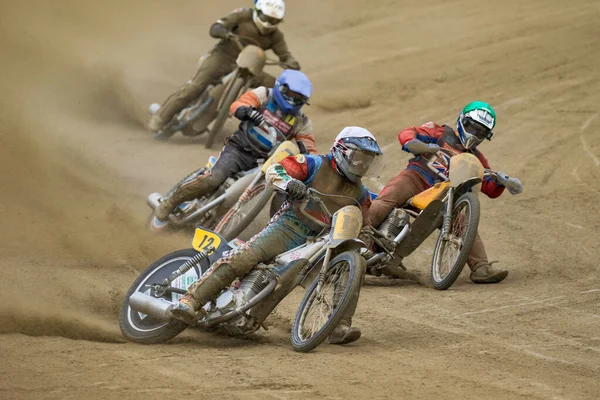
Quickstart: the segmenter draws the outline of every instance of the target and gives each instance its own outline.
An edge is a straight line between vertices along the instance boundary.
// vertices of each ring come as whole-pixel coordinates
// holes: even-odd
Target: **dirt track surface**
[[[274,399],[335,398],[513,398],[595,399],[600,394],[600,282],[598,258],[600,221],[600,4],[597,0],[476,2],[470,1],[289,1],[284,30],[290,47],[316,85],[310,113],[317,131],[320,150],[327,151],[330,139],[345,125],[361,125],[374,132],[386,149],[387,169],[378,186],[405,166],[407,158],[395,139],[400,128],[430,121],[453,124],[462,106],[476,97],[495,105],[499,121],[493,141],[481,146],[494,168],[522,179],[524,194],[483,201],[482,233],[491,259],[498,259],[511,270],[507,281],[495,286],[471,285],[465,272],[453,288],[443,293],[410,282],[372,281],[364,287],[355,322],[364,331],[360,342],[342,348],[325,344],[309,355],[293,353],[289,341],[290,321],[302,293],[294,293],[268,321],[270,329],[241,340],[190,331],[167,345],[147,347],[124,342],[116,324],[119,304],[138,271],[160,255],[188,245],[188,237],[157,238],[144,232],[146,193],[164,190],[207,158],[202,138],[153,142],[141,125],[149,102],[161,101],[193,72],[196,58],[214,42],[206,36],[209,23],[245,2],[177,1],[177,7],[160,1],[3,1],[0,23],[1,68],[0,93],[0,210],[1,214],[0,292],[0,399],[158,399],[191,395],[197,398]],[[410,269],[427,279],[431,244],[406,260]]]

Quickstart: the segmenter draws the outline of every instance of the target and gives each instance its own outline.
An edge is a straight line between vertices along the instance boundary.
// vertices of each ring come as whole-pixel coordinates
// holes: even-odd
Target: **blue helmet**
[[[300,71],[287,69],[289,70],[283,71],[276,81],[273,90],[273,97],[278,107],[286,114],[294,114],[298,112],[303,105],[307,103],[312,93],[312,84],[306,75]]]

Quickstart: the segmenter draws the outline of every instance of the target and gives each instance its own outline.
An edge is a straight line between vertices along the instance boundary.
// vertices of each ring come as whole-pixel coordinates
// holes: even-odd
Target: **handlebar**
[[[344,198],[352,200],[359,208],[361,208],[361,204],[354,198],[350,196],[341,195],[324,193],[320,192],[313,188],[308,188],[307,191],[307,197],[309,197],[309,200],[319,203],[323,202],[321,198],[320,197],[322,196],[327,197],[331,197]]]
[[[436,158],[443,164],[447,167],[449,167],[444,160],[443,155],[446,155],[452,157],[461,153],[452,150],[447,148],[441,148],[436,152],[431,154],[433,155],[429,159],[430,161]],[[495,178],[498,174],[498,172],[491,169],[484,168],[484,177],[490,177]]]

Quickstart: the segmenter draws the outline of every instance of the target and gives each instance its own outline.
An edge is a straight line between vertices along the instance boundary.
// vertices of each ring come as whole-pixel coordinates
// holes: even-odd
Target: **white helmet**
[[[255,7],[253,13],[253,20],[259,31],[263,35],[265,35],[273,32],[277,29],[277,25],[282,21],[285,11],[285,5],[283,0],[257,0],[255,3]]]
[[[369,172],[372,175],[377,175],[382,164],[381,159],[382,152],[378,145],[375,137],[366,129],[359,127],[345,127],[337,136],[331,148],[331,152],[335,163],[339,172],[352,182],[357,182]]]

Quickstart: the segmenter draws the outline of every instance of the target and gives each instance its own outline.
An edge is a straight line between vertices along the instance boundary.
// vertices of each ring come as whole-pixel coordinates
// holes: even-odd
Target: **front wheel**
[[[346,315],[359,293],[366,266],[364,258],[355,251],[348,251],[340,254],[331,261],[325,276],[324,282],[319,291],[317,291],[319,279],[315,279],[305,295],[296,314],[292,329],[292,345],[295,351],[302,352],[308,352],[316,348],[330,335],[333,330]]]
[[[140,292],[172,302],[177,302],[182,295],[174,293],[159,295],[149,286],[161,282],[198,253],[195,249],[184,249],[168,254],[151,264],[136,280],[128,291],[122,304],[119,318],[120,328],[124,337],[131,341],[143,344],[154,344],[166,342],[183,332],[187,327],[185,323],[175,320],[167,322],[156,319],[132,309],[129,304],[129,297],[135,292]],[[185,290],[203,274],[205,267],[197,265],[171,283],[172,287]]]
[[[157,131],[152,133],[152,135],[153,139],[161,141],[165,141],[172,137],[176,132],[176,131],[172,129],[173,124],[174,123],[170,122],[162,128]]]
[[[447,240],[443,239],[442,234],[438,237],[433,254],[431,269],[432,282],[435,289],[442,290],[446,290],[453,284],[460,274],[471,252],[477,233],[480,215],[480,205],[478,197],[474,194],[469,192],[461,196],[455,204],[452,213],[451,225]]]
[[[273,190],[264,182],[257,185],[248,192],[245,198],[241,200],[239,207],[232,207],[221,220],[215,229],[216,232],[222,235],[225,239],[229,241],[235,238],[249,226],[256,217],[263,209],[273,194]]]
[[[237,98],[245,83],[244,79],[238,77],[231,86],[229,91],[226,96],[223,100],[221,108],[218,113],[216,117],[212,127],[209,132],[205,146],[208,149],[210,149],[216,137],[220,132],[226,120],[229,115],[229,109],[231,105]]]

